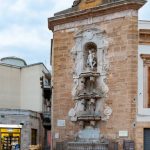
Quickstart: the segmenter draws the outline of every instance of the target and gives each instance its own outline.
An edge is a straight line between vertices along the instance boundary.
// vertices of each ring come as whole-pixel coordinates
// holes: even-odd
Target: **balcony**
[[[51,129],[51,115],[49,111],[45,111],[47,112],[43,112],[42,115],[43,124],[44,128],[49,129]]]

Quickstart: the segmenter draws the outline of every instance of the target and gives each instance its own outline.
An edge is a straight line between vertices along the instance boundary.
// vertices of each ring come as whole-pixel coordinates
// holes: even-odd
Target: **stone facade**
[[[53,90],[52,109],[52,120],[53,150],[57,141],[61,141],[74,139],[76,134],[79,130],[79,125],[74,123],[70,122],[68,115],[70,108],[74,107],[75,103],[71,95],[73,83],[73,73],[75,66],[72,55],[71,51],[75,44],[74,38],[77,33],[82,30],[83,32],[86,27],[91,29],[94,27],[104,31],[107,37],[108,44],[107,57],[109,61],[109,67],[110,65],[109,73],[107,79],[107,84],[109,89],[108,96],[106,99],[106,103],[113,111],[111,116],[110,116],[109,120],[100,122],[99,126],[101,134],[108,139],[113,139],[119,142],[119,149],[122,150],[123,146],[123,140],[127,139],[130,140],[135,140],[135,130],[136,114],[137,82],[137,77],[138,37],[138,8],[142,5],[137,3],[138,7],[130,7],[131,5],[129,3],[128,7],[122,7],[126,5],[124,4],[118,6],[113,6],[119,8],[113,11],[110,4],[110,10],[107,6],[107,13],[103,9],[103,13],[99,15],[93,15],[94,11],[93,7],[93,14],[91,11],[89,18],[85,15],[78,18],[72,17],[71,14],[64,18],[63,24],[61,19],[57,16],[49,19],[49,28],[54,31],[53,48],[52,57],[53,61],[52,66],[53,70],[52,75]],[[66,123],[61,126],[57,123],[62,120]],[[122,130],[127,135],[121,135]]]
[[[21,149],[23,150],[27,150],[29,149],[29,145],[31,145],[31,129],[36,129],[37,131],[37,144],[38,142],[41,146],[43,143],[43,138],[42,140],[43,134],[43,130],[41,118],[39,113],[31,111],[24,110],[6,109],[0,109],[0,124],[11,125],[22,125],[21,132]]]

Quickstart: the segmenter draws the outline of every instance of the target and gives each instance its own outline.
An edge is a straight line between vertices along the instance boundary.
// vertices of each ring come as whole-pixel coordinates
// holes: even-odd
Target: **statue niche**
[[[97,67],[97,48],[96,44],[92,42],[89,42],[85,44],[84,51],[84,58],[85,70],[88,71],[96,71]]]
[[[79,141],[99,141],[100,137],[100,121],[105,121],[109,120],[111,113],[112,115],[112,110],[109,106],[105,105],[105,103],[109,89],[106,82],[109,69],[109,64],[107,54],[108,44],[107,37],[104,30],[101,30],[97,28],[89,28],[80,31],[76,33],[74,40],[75,40],[75,44],[71,51],[72,56],[74,64],[73,69],[73,83],[72,94],[75,105],[74,107],[70,109],[68,115],[71,121],[79,124],[80,130],[77,134]]]

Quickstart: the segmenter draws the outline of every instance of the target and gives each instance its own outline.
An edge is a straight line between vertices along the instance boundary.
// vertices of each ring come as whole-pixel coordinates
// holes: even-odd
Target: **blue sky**
[[[33,63],[42,62],[49,68],[50,44],[50,40],[52,37],[52,33],[48,30],[47,23],[47,18],[53,16],[54,13],[70,7],[71,7],[72,4],[74,0],[0,0],[0,58],[8,56],[14,56],[23,58],[29,64]],[[148,0],[148,2],[144,7],[140,9],[139,14],[139,19],[142,20],[150,20],[150,0]]]

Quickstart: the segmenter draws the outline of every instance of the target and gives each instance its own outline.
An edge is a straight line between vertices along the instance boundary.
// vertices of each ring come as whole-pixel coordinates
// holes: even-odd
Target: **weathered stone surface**
[[[92,141],[91,142],[97,141],[98,143],[100,139],[100,133],[99,129],[94,128],[96,129],[94,129],[90,127],[89,127],[85,128],[85,129],[78,132],[77,142],[78,141],[82,142],[81,141],[88,142]]]
[[[65,18],[69,22],[60,22],[54,25],[54,35],[53,60],[53,71],[52,78],[54,89],[53,89],[52,112],[53,110],[52,118],[52,122],[53,142],[61,141],[65,140],[74,139],[75,135],[79,130],[79,126],[70,122],[67,115],[69,111],[75,104],[72,97],[73,73],[75,65],[72,58],[72,48],[75,44],[74,36],[75,38],[76,33],[81,31],[85,28],[92,28],[93,26],[97,26],[103,31],[105,31],[109,45],[108,48],[108,53],[107,57],[109,61],[110,67],[107,84],[110,90],[106,99],[107,105],[111,107],[113,111],[112,115],[107,122],[100,122],[99,127],[102,135],[108,138],[117,140],[119,143],[119,150],[122,150],[123,140],[126,139],[131,139],[133,140],[138,139],[138,135],[135,134],[136,129],[133,126],[133,124],[136,120],[135,116],[136,112],[136,103],[135,99],[137,95],[137,72],[138,40],[138,15],[137,8],[125,7],[128,9],[124,9],[121,6],[119,9],[106,14],[102,14],[95,16],[91,15],[83,18],[74,18],[74,20],[69,19],[69,16]],[[63,119],[67,122],[65,127],[57,127],[57,119]],[[123,138],[119,136],[119,131],[128,131],[128,137]],[[59,139],[54,138],[55,133],[59,133]],[[141,144],[137,144],[138,149],[141,149]],[[112,111],[108,109],[107,114]],[[74,115],[71,111],[71,115]],[[99,103],[99,107],[101,106]]]

